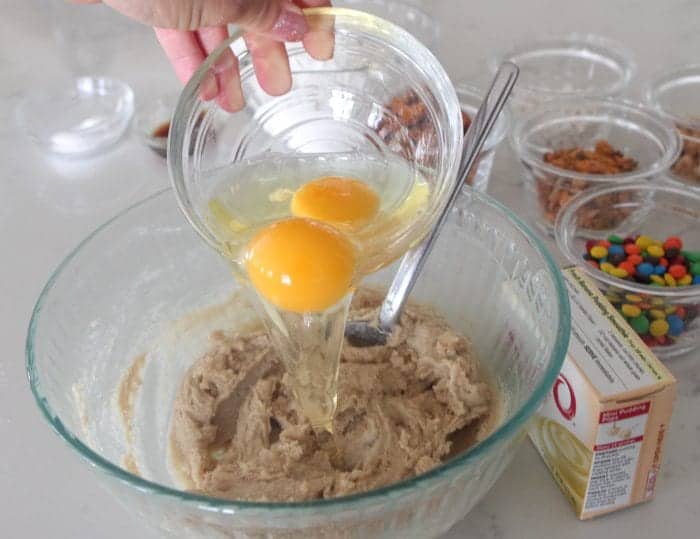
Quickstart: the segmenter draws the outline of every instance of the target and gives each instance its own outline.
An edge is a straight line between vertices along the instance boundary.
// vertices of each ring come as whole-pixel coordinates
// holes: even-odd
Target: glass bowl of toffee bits
[[[646,101],[648,105],[666,117],[675,124],[682,138],[682,146],[681,153],[669,172],[668,176],[671,180],[700,190],[700,64],[694,64],[675,68],[661,73],[654,77],[648,85],[645,94]]]
[[[380,123],[377,129],[378,134],[386,144],[392,146],[403,145],[403,150],[410,153],[412,145],[423,137],[431,135],[432,127],[428,120],[428,112],[425,105],[412,90],[398,94],[391,99],[387,106],[396,116],[400,120],[396,122],[387,120]],[[476,165],[467,178],[466,183],[481,192],[486,192],[490,176],[496,149],[506,136],[511,126],[511,114],[507,106],[502,111],[480,153]],[[456,89],[461,109],[463,129],[465,135],[486,92],[465,84],[457,84]],[[402,126],[409,127],[409,137],[400,141],[399,136]]]
[[[550,103],[524,117],[515,126],[512,135],[512,144],[527,173],[526,184],[535,223],[550,234],[557,215],[578,193],[595,186],[617,185],[650,179],[668,170],[678,157],[680,142],[677,131],[669,121],[641,107],[618,100],[592,98],[563,100]],[[611,226],[608,213],[591,213],[590,218],[580,226],[591,229],[603,229]],[[612,192],[608,198],[600,198],[597,202],[605,206],[624,202],[625,192]]]
[[[555,227],[557,246],[570,263],[580,266],[593,278],[600,289],[625,318],[630,326],[657,355],[663,359],[690,352],[700,345],[700,193],[689,190],[685,187],[653,182],[639,182],[592,189],[577,195],[559,215]],[[590,228],[591,221],[608,226]]]

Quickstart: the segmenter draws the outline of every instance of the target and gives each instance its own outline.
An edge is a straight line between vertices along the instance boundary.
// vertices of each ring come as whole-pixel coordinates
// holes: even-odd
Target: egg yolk
[[[346,225],[355,228],[363,225],[375,216],[379,208],[379,197],[368,185],[359,180],[334,176],[327,176],[308,182],[296,191],[291,202],[291,211],[294,216],[305,217],[333,224]]]
[[[354,246],[341,233],[322,223],[300,218],[293,218],[273,223],[259,231],[250,242],[244,259],[251,283],[262,296],[281,309],[296,312],[316,312],[324,310],[338,302],[350,289],[354,274],[356,260]]]

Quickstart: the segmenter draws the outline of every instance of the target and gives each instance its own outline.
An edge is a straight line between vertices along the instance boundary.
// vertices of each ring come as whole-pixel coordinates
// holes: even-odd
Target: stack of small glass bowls
[[[516,119],[549,101],[565,98],[589,98],[620,97],[627,88],[636,70],[632,54],[623,46],[604,37],[590,34],[571,34],[564,36],[540,38],[521,43],[492,59],[489,66],[494,73],[502,61],[510,60],[520,67],[520,77],[509,104]]]

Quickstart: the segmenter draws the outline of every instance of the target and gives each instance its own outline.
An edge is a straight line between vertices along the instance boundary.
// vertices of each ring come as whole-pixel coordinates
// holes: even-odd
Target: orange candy
[[[631,263],[636,266],[637,265],[641,264],[643,261],[643,257],[637,254],[631,254],[633,255],[629,255],[626,261]]]
[[[687,272],[686,267],[682,265],[677,264],[675,265],[671,265],[667,270],[671,275],[674,279],[680,279],[685,276]]]
[[[621,262],[617,267],[626,271],[629,275],[633,276],[635,273],[635,265],[628,260]]]
[[[625,252],[629,255],[640,255],[641,253],[641,248],[637,245],[633,243],[627,243],[629,244],[625,244],[624,248]]]

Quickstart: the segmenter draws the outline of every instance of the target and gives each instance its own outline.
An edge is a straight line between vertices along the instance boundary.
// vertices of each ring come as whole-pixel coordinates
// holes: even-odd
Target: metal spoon
[[[518,66],[510,62],[505,62],[500,67],[492,83],[469,128],[464,141],[463,152],[458,173],[458,179],[449,196],[448,201],[433,228],[423,242],[411,250],[404,256],[380,309],[377,325],[357,320],[347,322],[344,335],[352,346],[362,347],[384,345],[394,326],[399,320],[403,306],[410,293],[460,191],[476,161],[483,145],[508,98],[519,74]]]

